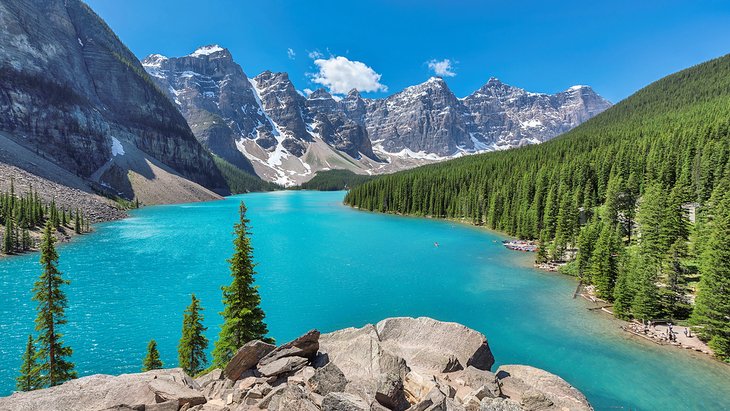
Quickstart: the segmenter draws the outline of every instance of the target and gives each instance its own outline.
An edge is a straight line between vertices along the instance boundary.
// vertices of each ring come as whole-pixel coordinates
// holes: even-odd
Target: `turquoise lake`
[[[232,229],[240,200],[246,201],[251,221],[262,303],[271,335],[281,344],[315,327],[324,332],[350,326],[360,326],[392,316],[424,316],[461,323],[485,333],[498,364],[529,364],[558,374],[583,392],[597,409],[686,410],[730,410],[730,367],[692,353],[632,339],[618,329],[619,323],[607,316],[589,311],[586,301],[571,299],[576,283],[570,278],[531,269],[528,255],[506,250],[500,243],[505,237],[485,230],[445,221],[382,215],[353,210],[341,204],[344,193],[278,192],[235,196],[216,202],[150,207],[134,211],[129,219],[97,225],[94,233],[60,246],[60,267],[71,283],[66,289],[69,302],[65,341],[74,349],[73,360],[81,376],[98,373],[116,374],[139,371],[148,340],[156,338],[165,366],[176,366],[183,311],[193,292],[202,301],[211,349],[218,332],[222,307],[220,286],[231,282],[226,260],[232,253]],[[39,272],[37,253],[0,260],[0,285],[5,300],[0,307],[0,395],[11,393],[28,333],[32,333],[35,308],[30,289]]]

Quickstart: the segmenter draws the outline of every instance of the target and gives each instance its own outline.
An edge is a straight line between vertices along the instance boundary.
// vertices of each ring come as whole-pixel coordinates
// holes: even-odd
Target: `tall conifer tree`
[[[178,350],[178,358],[180,367],[190,375],[194,376],[204,369],[207,362],[206,354],[205,352],[208,346],[208,339],[202,334],[207,328],[203,326],[203,317],[201,313],[202,309],[200,302],[193,293],[191,296],[191,303],[184,312],[183,319],[182,336],[179,343]]]
[[[157,347],[157,342],[153,339],[148,342],[147,348],[147,352],[143,362],[142,372],[153,370],[156,369],[161,369],[163,366]]]
[[[73,363],[68,360],[72,353],[72,349],[64,344],[62,339],[63,335],[60,331],[60,326],[66,324],[65,311],[67,304],[66,296],[60,287],[69,284],[68,280],[63,279],[62,274],[58,269],[58,255],[55,248],[55,240],[52,223],[50,221],[46,223],[40,246],[42,272],[40,277],[35,283],[33,289],[34,295],[33,300],[38,302],[35,330],[39,332],[37,353],[43,386],[54,386],[77,377]]]
[[[22,358],[22,364],[20,370],[20,374],[16,380],[16,389],[19,391],[31,391],[42,387],[42,385],[38,366],[36,360],[36,354],[35,343],[31,334],[28,337],[26,348]]]
[[[700,259],[700,267],[701,275],[695,307],[692,316],[692,322],[703,327],[699,331],[700,336],[709,342],[710,347],[714,350],[717,356],[726,360],[730,360],[730,249],[727,244],[730,237],[730,196],[726,195],[713,209],[714,215],[709,228],[709,238]]]
[[[264,319],[265,315],[260,306],[261,301],[257,286],[254,285],[255,275],[253,256],[253,250],[249,236],[249,221],[246,217],[246,206],[242,201],[239,208],[239,221],[234,227],[234,255],[228,260],[233,280],[231,285],[222,287],[224,308],[222,314],[224,322],[213,352],[214,364],[219,367],[225,366],[235,353],[243,344],[256,339],[273,342],[273,340],[265,336],[268,332]]]

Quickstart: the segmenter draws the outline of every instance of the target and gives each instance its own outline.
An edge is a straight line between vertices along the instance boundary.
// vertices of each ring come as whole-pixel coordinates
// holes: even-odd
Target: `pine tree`
[[[66,323],[64,310],[68,303],[65,295],[60,286],[69,284],[69,281],[62,279],[62,273],[57,269],[58,255],[55,248],[55,240],[52,223],[48,221],[45,227],[40,247],[41,255],[40,260],[43,271],[40,277],[35,283],[33,289],[34,295],[33,300],[38,302],[35,330],[39,332],[37,357],[40,361],[40,369],[43,386],[54,386],[77,377],[73,364],[66,358],[72,356],[72,348],[64,346],[59,328]]]
[[[648,187],[642,199],[637,217],[640,223],[641,235],[640,245],[642,257],[648,258],[650,263],[657,268],[660,266],[665,254],[668,249],[666,224],[664,218],[666,210],[665,196],[661,188],[658,184],[653,184]]]
[[[28,228],[23,228],[22,233],[22,250],[25,251],[29,251],[32,246],[32,240]]]
[[[8,254],[13,253],[15,246],[13,241],[14,239],[13,220],[11,216],[7,216],[5,223],[5,233],[3,239],[3,253]]]
[[[605,209],[605,217],[611,225],[616,225],[619,221],[619,215],[623,209],[622,204],[623,200],[622,196],[623,184],[623,179],[620,177],[610,178],[606,193],[606,199],[604,207]]]
[[[616,228],[609,224],[604,223],[601,229],[599,237],[592,254],[588,270],[593,284],[596,284],[597,293],[599,297],[609,301],[613,299],[614,288],[619,272],[620,253],[621,249],[620,237]]]
[[[655,319],[660,310],[659,303],[659,294],[656,282],[657,275],[654,267],[645,256],[639,255],[636,271],[636,277],[635,292],[632,304],[632,311],[634,318],[640,319],[644,321]]]
[[[214,365],[220,367],[225,366],[239,348],[247,342],[257,339],[273,342],[271,338],[265,337],[268,332],[264,319],[265,315],[260,306],[260,296],[258,292],[258,287],[254,285],[255,275],[253,256],[253,250],[249,236],[249,230],[245,204],[241,202],[239,210],[239,221],[234,227],[234,255],[228,260],[233,280],[230,286],[222,286],[224,309],[222,313],[224,322],[213,352]]]
[[[74,221],[74,230],[76,234],[81,234],[82,229],[81,228],[80,214],[78,209],[76,209],[76,211]]]
[[[26,350],[22,358],[22,364],[20,370],[20,374],[16,380],[16,389],[19,391],[31,391],[40,388],[42,385],[38,366],[36,362],[36,355],[35,344],[32,335],[29,335],[27,341]]]
[[[702,326],[699,332],[700,337],[706,340],[717,356],[726,360],[730,359],[730,248],[728,248],[728,242],[730,238],[730,196],[725,196],[713,209],[714,215],[709,228],[709,238],[700,259],[700,267],[701,277],[693,313],[691,318],[693,323]]]
[[[578,251],[576,258],[578,272],[581,279],[589,279],[590,274],[588,272],[592,255],[601,231],[601,221],[597,218],[593,218],[581,231],[577,241]]]
[[[635,282],[634,278],[637,268],[637,260],[636,255],[630,251],[623,255],[618,275],[613,293],[613,305],[612,310],[616,316],[623,319],[627,319],[631,317],[631,307],[634,299],[635,293],[633,286]]]
[[[189,375],[194,376],[204,369],[207,362],[205,351],[208,346],[208,339],[202,334],[207,328],[203,326],[203,315],[200,313],[203,309],[194,294],[191,297],[191,303],[184,313],[183,319],[182,336],[179,343],[178,350],[178,354],[179,366],[185,370]]]
[[[573,203],[573,199],[569,192],[565,192],[562,197],[557,218],[557,224],[555,238],[555,253],[552,258],[561,262],[564,258],[565,252],[568,245],[572,243],[574,239],[574,234],[578,220],[577,209]]]
[[[147,348],[147,353],[143,361],[143,366],[141,370],[144,372],[156,369],[161,369],[163,366],[159,353],[157,349],[157,342],[153,339],[148,342]]]

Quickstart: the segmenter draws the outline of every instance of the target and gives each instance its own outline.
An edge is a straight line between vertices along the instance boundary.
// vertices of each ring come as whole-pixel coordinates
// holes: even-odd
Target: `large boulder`
[[[348,382],[346,392],[354,393],[363,398],[372,399],[376,393],[381,375],[391,373],[396,374],[403,378],[410,371],[405,360],[387,351],[381,346],[375,326],[369,324],[361,328],[349,328],[322,335],[320,339],[320,350],[328,359],[330,363],[334,363],[341,370]]]
[[[258,340],[254,340],[245,344],[241,347],[230,361],[222,373],[225,377],[234,381],[238,380],[245,371],[255,367],[259,361],[274,350],[276,346]]]
[[[313,360],[317,354],[319,347],[319,342],[320,332],[316,330],[312,330],[298,338],[273,350],[258,361],[258,369],[283,358],[292,357],[298,357],[305,358],[309,360]]]
[[[309,361],[307,358],[299,357],[283,357],[263,365],[258,365],[258,370],[260,374],[267,377],[294,372],[304,368]]]
[[[398,374],[392,373],[388,373],[380,376],[377,389],[375,395],[375,400],[380,404],[393,411],[402,411],[407,409],[410,405],[405,396],[403,380]]]
[[[484,398],[481,402],[478,411],[526,411],[519,403],[514,401],[510,399],[498,398]]]
[[[333,363],[329,363],[324,366],[315,370],[313,375],[307,382],[313,392],[324,396],[332,392],[344,392],[348,382],[342,371]]]
[[[147,407],[163,409],[174,406],[178,408],[186,405],[193,406],[206,403],[206,399],[195,382],[180,369],[157,370],[136,374],[126,374],[118,376],[94,375],[69,381],[59,386],[41,390],[14,394],[10,397],[0,398],[0,410],[27,411],[43,410],[48,411],[124,409],[143,409]],[[164,407],[156,405],[165,403]]]
[[[574,411],[592,410],[593,409],[583,394],[560,377],[543,370],[524,365],[503,365],[498,368],[496,375],[500,382],[503,395],[519,403],[527,410],[561,410],[566,409]]]
[[[314,404],[302,387],[295,385],[289,385],[277,391],[276,392],[268,403],[264,401],[256,408],[260,409],[266,409],[270,411],[319,411],[320,408]]]
[[[344,374],[348,381],[377,380],[381,374],[391,372],[397,373],[403,377],[410,371],[404,359],[389,352],[382,347],[375,326],[369,324],[361,328],[348,328],[322,335],[320,339],[320,351],[325,354],[329,361],[336,364]]]
[[[383,347],[387,350],[405,359],[408,365],[412,368],[430,372],[452,372],[471,366],[483,370],[490,370],[495,361],[484,335],[463,325],[450,322],[442,322],[426,317],[415,318],[405,317],[384,319],[376,325],[377,333]]]
[[[366,411],[370,410],[370,405],[361,398],[355,395],[346,393],[330,393],[324,397],[321,407],[322,411]]]

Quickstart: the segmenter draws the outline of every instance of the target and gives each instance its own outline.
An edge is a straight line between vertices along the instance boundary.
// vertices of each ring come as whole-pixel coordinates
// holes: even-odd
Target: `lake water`
[[[581,390],[597,409],[683,410],[688,409],[717,410],[730,408],[730,368],[701,356],[628,338],[611,318],[587,310],[586,302],[571,299],[576,284],[572,279],[531,269],[527,255],[506,250],[499,244],[504,237],[488,231],[444,221],[381,215],[357,211],[341,205],[344,193],[276,192],[238,196],[208,203],[151,207],[134,211],[130,219],[98,225],[94,233],[59,247],[61,269],[72,284],[66,287],[69,302],[65,341],[74,349],[73,359],[80,374],[138,372],[149,339],[156,338],[165,366],[175,366],[183,312],[193,292],[202,301],[211,349],[218,332],[222,307],[220,286],[231,282],[226,261],[232,252],[232,229],[240,200],[246,201],[251,219],[260,290],[271,334],[281,344],[315,327],[324,332],[378,321],[389,316],[424,316],[461,323],[485,333],[498,364],[529,364],[556,373]],[[11,393],[27,337],[32,332],[35,309],[30,290],[39,273],[38,254],[0,259],[0,286],[5,299],[0,308],[0,395]]]

